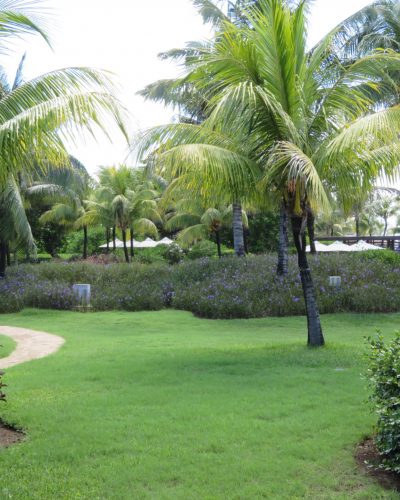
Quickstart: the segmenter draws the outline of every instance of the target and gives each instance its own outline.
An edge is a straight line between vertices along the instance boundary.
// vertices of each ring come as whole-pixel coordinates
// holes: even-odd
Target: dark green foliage
[[[371,346],[371,352],[369,355],[369,364],[368,375],[373,392],[371,398],[378,416],[377,431],[375,442],[382,457],[382,465],[385,469],[400,473],[400,332],[397,332],[394,339],[386,342],[381,336],[375,339],[369,339]]]
[[[248,252],[253,253],[258,253],[273,252],[278,250],[279,220],[279,214],[272,212],[267,212],[263,213],[249,214],[248,219],[249,226],[247,238],[247,244]]]
[[[61,252],[66,243],[66,231],[64,227],[54,223],[49,223],[44,225],[40,224],[39,219],[43,212],[50,208],[47,204],[42,207],[34,205],[26,211],[28,220],[36,243],[38,248],[38,253],[45,252],[53,256],[55,256]]]
[[[84,235],[82,230],[74,231],[68,234],[67,235],[65,244],[63,248],[63,253],[72,254],[82,255],[83,249],[84,239]],[[88,228],[88,255],[91,255],[95,253],[99,253],[104,250],[99,248],[105,241],[105,230],[99,226],[95,228]],[[112,248],[112,242],[111,245]]]
[[[47,223],[41,228],[40,235],[38,241],[39,249],[40,249],[48,253],[53,257],[60,253],[66,243],[66,231],[64,227],[58,224],[54,223]]]
[[[279,223],[279,213],[266,211],[266,212],[248,213],[248,228],[244,230],[247,252],[257,254],[277,251],[278,247]],[[228,227],[224,227],[221,231],[221,241],[230,248],[233,248],[233,240],[232,229]]]

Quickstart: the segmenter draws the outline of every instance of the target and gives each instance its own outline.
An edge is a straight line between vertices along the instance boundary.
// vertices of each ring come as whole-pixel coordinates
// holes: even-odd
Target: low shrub
[[[24,301],[19,293],[15,290],[15,286],[8,281],[2,280],[0,282],[0,314],[9,313],[13,313],[18,312],[22,310],[24,306]]]
[[[400,332],[398,332],[393,340],[386,343],[381,336],[375,339],[370,339],[371,349],[369,356],[369,363],[368,376],[372,390],[371,400],[378,415],[377,430],[375,441],[382,458],[382,467],[386,469],[400,474]]]
[[[400,266],[400,252],[395,252],[391,250],[382,250],[378,251],[374,250],[369,250],[359,253],[358,257],[360,261],[368,261],[381,262],[385,264],[394,265]]]
[[[211,241],[207,240],[203,240],[193,245],[189,250],[187,254],[187,258],[191,260],[207,257],[213,257],[218,256],[217,249],[217,245]]]

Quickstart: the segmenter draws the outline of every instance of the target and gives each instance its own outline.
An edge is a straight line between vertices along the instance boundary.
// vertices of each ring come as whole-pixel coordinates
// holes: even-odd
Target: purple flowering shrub
[[[229,257],[220,260],[204,258],[171,266],[161,263],[148,265],[138,263],[101,265],[90,263],[43,263],[39,265],[25,265],[10,269],[6,280],[0,281],[0,312],[17,311],[23,306],[58,309],[72,309],[77,304],[71,288],[73,283],[90,283],[92,287],[92,307],[96,310],[125,310],[129,311],[154,310],[170,307],[191,311],[198,316],[213,318],[245,318],[269,316],[304,315],[304,305],[301,284],[295,256],[290,257],[289,274],[285,277],[276,276],[276,255],[265,255],[240,259]],[[389,312],[400,311],[400,270],[399,259],[367,258],[361,254],[325,255],[309,257],[321,313],[348,312]],[[330,275],[342,276],[342,285],[338,290],[329,286]]]
[[[11,313],[18,312],[23,309],[24,305],[22,294],[18,289],[15,283],[4,280],[0,281],[0,314],[5,313]]]

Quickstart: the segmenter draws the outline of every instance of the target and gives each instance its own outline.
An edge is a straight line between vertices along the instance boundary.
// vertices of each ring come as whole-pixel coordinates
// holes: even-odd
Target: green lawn
[[[20,314],[0,316],[1,323],[32,328],[62,335],[68,340],[58,354],[7,370],[9,404],[0,407],[2,417],[24,428],[27,433],[26,442],[0,452],[0,499],[27,499],[247,499],[398,498],[398,494],[384,490],[357,470],[352,454],[357,442],[372,431],[374,416],[369,412],[365,382],[360,375],[363,371],[364,336],[373,334],[378,327],[386,334],[391,334],[400,325],[400,315],[347,315],[325,316],[323,320],[328,346],[320,351],[305,348],[305,318],[281,318],[229,321],[200,320],[185,312],[103,313],[82,314],[69,312],[27,310]]]
[[[12,352],[15,347],[15,343],[11,338],[6,336],[0,335],[0,358],[6,357],[7,356]],[[0,314],[0,324],[2,324],[2,317]]]

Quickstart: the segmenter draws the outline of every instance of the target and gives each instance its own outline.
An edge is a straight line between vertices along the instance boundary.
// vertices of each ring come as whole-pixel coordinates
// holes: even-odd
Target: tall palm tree
[[[51,166],[64,165],[70,161],[64,142],[66,137],[74,137],[80,130],[87,129],[93,134],[100,129],[106,134],[111,123],[115,123],[126,137],[121,111],[122,107],[115,96],[115,89],[107,73],[88,68],[68,68],[51,72],[27,82],[22,81],[22,60],[13,84],[9,86],[3,72],[1,76],[0,109],[0,189],[6,189],[15,178],[30,172],[36,173],[39,168],[44,172]],[[0,233],[0,254],[3,254],[9,243]],[[5,218],[7,207],[0,203],[1,217]],[[14,2],[10,1],[2,4],[22,4],[26,2]],[[0,21],[2,14],[0,2]],[[14,21],[18,23],[18,15]]]
[[[345,66],[332,59],[330,50],[331,36],[326,39],[310,54],[306,49],[306,23],[308,2],[303,1],[293,8],[285,0],[259,0],[256,7],[246,11],[249,26],[239,28],[231,24],[225,25],[207,54],[200,58],[196,67],[186,78],[195,80],[207,97],[207,88],[212,87],[209,118],[195,131],[189,126],[175,125],[154,129],[142,138],[141,149],[145,149],[153,141],[159,147],[160,142],[168,148],[158,155],[161,167],[181,178],[180,182],[200,190],[215,189],[215,183],[226,192],[234,187],[245,195],[246,190],[255,188],[243,180],[251,173],[262,172],[259,187],[266,197],[279,196],[290,218],[304,295],[308,322],[308,344],[314,346],[324,345],[324,341],[312,278],[307,259],[304,233],[307,220],[307,207],[326,207],[330,205],[324,186],[325,181],[333,184],[349,195],[362,179],[369,181],[376,178],[383,169],[391,176],[400,152],[398,137],[400,110],[395,108],[374,112],[377,106],[375,98],[379,89],[386,90],[391,84],[385,76],[385,70],[398,65],[400,57],[392,52],[373,54]],[[234,138],[230,143],[225,137]]]

